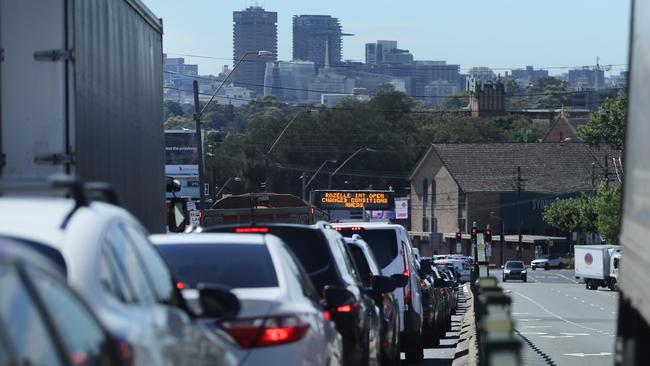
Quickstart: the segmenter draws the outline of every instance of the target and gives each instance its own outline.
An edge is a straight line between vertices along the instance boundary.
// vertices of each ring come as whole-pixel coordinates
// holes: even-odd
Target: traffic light
[[[492,232],[489,225],[488,225],[484,233],[485,237],[485,242],[487,242],[491,243],[492,239]]]
[[[462,239],[462,234],[459,230],[457,233],[456,231],[456,238],[457,242],[460,242]]]
[[[473,243],[476,243],[477,241],[477,231],[478,231],[476,227],[472,227],[471,230],[471,239]]]

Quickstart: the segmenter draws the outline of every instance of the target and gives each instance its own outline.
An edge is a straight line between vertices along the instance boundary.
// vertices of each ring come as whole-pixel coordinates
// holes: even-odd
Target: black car
[[[290,248],[308,273],[326,308],[328,302],[340,303],[342,298],[346,298],[346,305],[328,309],[331,316],[343,338],[344,365],[367,365],[370,360],[380,362],[380,342],[381,326],[379,311],[373,298],[365,287],[343,237],[326,223],[321,223],[313,225],[284,224],[276,223],[261,226],[241,225],[230,225],[207,228],[201,232],[262,233],[268,233],[280,237]],[[372,290],[383,293],[393,292],[395,285],[390,277],[376,276],[372,280]]]
[[[507,261],[503,267],[503,273],[502,277],[503,283],[510,279],[522,280],[523,282],[527,282],[527,272],[523,261]]]
[[[86,304],[67,284],[65,280],[66,267],[61,257],[57,257],[58,252],[49,251],[47,247],[39,243],[25,240],[9,238],[0,238],[0,286],[3,301],[0,301],[0,364],[7,365],[128,365],[133,362],[133,350],[129,344],[110,336]]]
[[[381,275],[381,270],[378,265],[371,248],[359,235],[355,235],[351,238],[345,238],[346,242],[363,281],[364,285],[368,290],[375,301],[380,311],[381,324],[381,332],[382,365],[400,365],[400,358],[399,329],[400,329],[399,308],[396,298],[393,293],[381,293],[370,290],[372,287],[372,278]],[[397,286],[404,284],[409,280],[405,275],[394,275],[393,278],[400,277],[395,279]]]

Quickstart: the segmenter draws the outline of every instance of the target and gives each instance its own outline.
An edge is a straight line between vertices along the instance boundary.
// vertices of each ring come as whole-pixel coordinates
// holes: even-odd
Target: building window
[[[428,217],[427,213],[428,201],[428,180],[424,178],[423,183],[422,192],[422,231],[426,232],[427,230],[428,232]]]
[[[437,231],[436,218],[436,213],[435,213],[437,201],[437,187],[436,183],[435,178],[431,180],[431,231]]]
[[[459,189],[458,196],[458,227],[459,227],[461,231],[466,231],[465,225],[466,226],[467,215],[466,194],[460,190]]]

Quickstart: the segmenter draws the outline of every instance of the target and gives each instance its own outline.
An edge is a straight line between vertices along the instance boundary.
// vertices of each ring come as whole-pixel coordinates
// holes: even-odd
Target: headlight
[[[522,274],[526,274],[526,270],[522,270],[521,274],[522,272]]]

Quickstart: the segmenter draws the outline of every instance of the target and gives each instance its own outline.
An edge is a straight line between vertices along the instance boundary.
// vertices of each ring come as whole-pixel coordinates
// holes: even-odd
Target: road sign
[[[337,210],[376,210],[393,211],[395,208],[394,191],[364,190],[315,190],[312,194],[314,205],[322,209]]]
[[[201,211],[195,210],[189,212],[190,216],[190,225],[195,226],[200,226]]]

